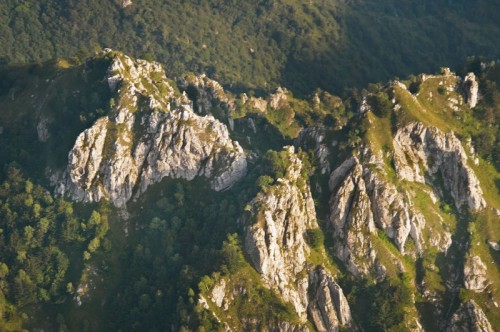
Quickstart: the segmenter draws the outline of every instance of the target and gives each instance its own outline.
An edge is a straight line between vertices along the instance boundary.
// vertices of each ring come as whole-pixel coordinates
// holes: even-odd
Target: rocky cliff
[[[347,160],[331,173],[329,184],[332,195],[330,201],[330,225],[333,231],[335,255],[345,263],[350,272],[358,276],[370,274],[380,277],[385,276],[385,268],[377,258],[377,253],[373,246],[371,238],[377,235],[377,229],[383,231],[394,243],[400,252],[404,254],[406,241],[411,238],[419,255],[425,242],[422,237],[422,230],[425,226],[425,219],[413,206],[411,199],[397,190],[396,186],[384,178],[385,171],[383,161],[370,151],[366,150],[358,157],[353,157]],[[445,236],[442,243],[438,243],[438,247],[445,250],[449,244],[449,238]]]
[[[483,101],[491,96],[480,91],[481,75],[469,74],[463,79],[445,69],[441,75],[423,75],[384,86],[375,86],[347,101],[317,92],[310,101],[296,99],[290,91],[280,87],[267,96],[234,95],[205,75],[189,75],[169,81],[161,64],[135,59],[107,49],[96,59],[88,59],[73,71],[82,70],[82,81],[98,75],[99,84],[80,96],[74,81],[70,92],[82,109],[67,112],[81,121],[63,136],[55,130],[67,115],[40,109],[31,119],[30,132],[38,147],[52,148],[59,137],[71,136],[74,141],[61,175],[48,174],[57,181],[56,194],[84,203],[110,200],[119,209],[115,219],[124,222],[124,237],[139,243],[134,263],[150,260],[165,286],[144,288],[133,299],[147,315],[147,308],[168,305],[177,324],[206,330],[319,331],[362,330],[492,331],[498,328],[500,293],[498,265],[500,206],[496,181],[500,175],[489,162],[497,155],[480,153],[497,138],[484,135],[485,145],[470,130],[490,130],[496,125],[493,121],[462,124],[479,113],[490,119],[494,108],[484,106]],[[158,201],[144,194],[139,212],[131,202],[164,178],[190,180],[200,177],[196,185],[182,181],[164,181]],[[5,121],[0,129],[0,139],[17,130]],[[128,294],[147,279],[138,272]],[[178,298],[170,297],[174,283],[181,284]],[[89,111],[87,100],[99,100],[95,109]],[[71,73],[58,77],[60,84],[70,80]],[[60,163],[59,159],[44,170],[46,174]],[[268,151],[292,143],[296,144],[279,151]],[[25,151],[8,153],[26,157],[27,145]],[[244,142],[245,152],[236,140]],[[211,258],[200,263],[198,257]]]
[[[133,59],[121,54],[116,54],[108,71],[107,79],[111,90],[116,92],[116,98],[111,101],[109,114],[96,121],[93,126],[79,135],[68,157],[68,166],[56,190],[61,195],[83,202],[94,202],[107,198],[117,206],[124,206],[135,194],[143,193],[149,185],[160,181],[166,177],[190,180],[197,176],[207,177],[211,188],[217,191],[227,189],[245,175],[247,165],[245,153],[238,143],[230,139],[227,127],[209,115],[199,116],[193,112],[191,102],[184,96],[176,96],[160,64]]]
[[[473,301],[469,301],[462,304],[458,310],[454,313],[451,319],[450,325],[448,326],[447,331],[452,332],[492,332],[494,331],[484,313],[478,305]]]
[[[482,212],[487,206],[479,181],[471,166],[472,161],[465,151],[459,139],[451,132],[445,133],[436,128],[427,126],[416,122],[397,129],[392,140],[392,151],[380,151],[375,144],[364,143],[353,156],[340,163],[330,175],[329,184],[331,194],[329,204],[329,225],[333,239],[333,252],[345,265],[349,272],[360,278],[372,277],[381,280],[397,273],[409,272],[405,256],[417,260],[423,258],[426,263],[430,252],[435,250],[450,259],[457,259],[458,252],[463,252],[463,244],[456,244],[452,254],[448,254],[452,241],[453,230],[450,223],[443,218],[450,218],[440,212],[439,201],[448,200],[456,207],[459,220],[462,214]],[[471,256],[465,260],[465,271],[461,271],[454,265],[441,267],[451,271],[452,277],[445,283],[452,294],[461,286],[460,279],[463,274],[465,288],[478,292],[484,291],[491,283],[487,276],[487,267],[478,256]],[[437,268],[434,264],[424,263],[424,278],[418,287],[429,300],[433,301],[437,311],[444,310],[441,305],[445,295],[439,295],[433,289],[435,280],[430,277]],[[452,319],[471,321],[473,315],[483,323],[486,319],[484,315],[465,314],[471,310],[462,309],[456,314],[463,318]],[[422,326],[417,321],[414,326]],[[399,253],[392,250],[393,245]],[[412,185],[419,182],[423,185]]]
[[[420,123],[412,123],[398,130],[394,138],[394,161],[397,174],[400,179],[431,184],[436,182],[437,176],[443,183],[441,196],[445,193],[451,196],[457,209],[467,208],[472,211],[480,210],[486,206],[478,179],[468,165],[468,157],[461,143],[452,132],[446,134],[435,128],[429,128]]]
[[[287,302],[292,303],[299,317],[305,322],[308,314],[318,331],[336,331],[340,326],[352,326],[352,319],[349,306],[342,290],[328,271],[321,267],[316,268],[308,259],[311,251],[307,241],[307,232],[318,228],[313,200],[307,181],[303,177],[301,160],[294,154],[292,146],[285,151],[289,163],[284,178],[277,179],[276,184],[264,190],[250,203],[250,207],[245,242],[245,249],[254,267],[261,275],[266,285],[277,292]]]

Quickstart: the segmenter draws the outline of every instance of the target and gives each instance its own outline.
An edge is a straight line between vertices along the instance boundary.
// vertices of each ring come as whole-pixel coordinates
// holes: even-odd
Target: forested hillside
[[[100,47],[109,47],[122,50],[132,55],[154,59],[166,64],[171,76],[186,72],[205,73],[234,90],[240,88],[272,90],[278,85],[283,85],[297,92],[309,92],[318,87],[330,91],[340,92],[346,87],[357,86],[423,71],[434,71],[443,66],[455,66],[463,64],[467,56],[473,55],[494,58],[500,54],[499,39],[500,3],[493,1],[481,0],[473,2],[440,0],[436,1],[355,0],[351,1],[325,0],[307,2],[294,0],[262,1],[193,0],[183,1],[137,0],[132,1],[112,0],[97,1],[51,0],[5,0],[0,5],[0,57],[3,62],[16,63],[38,61],[90,51]]]

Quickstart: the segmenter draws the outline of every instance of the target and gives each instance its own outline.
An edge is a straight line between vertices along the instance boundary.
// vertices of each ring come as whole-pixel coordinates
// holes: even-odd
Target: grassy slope
[[[470,109],[466,106],[459,92],[454,88],[457,82],[455,76],[438,75],[426,79],[420,86],[418,94],[414,95],[405,89],[398,86],[393,87],[394,97],[401,108],[397,113],[396,120],[398,127],[414,121],[418,121],[446,132],[452,131],[460,138],[469,137],[476,130],[480,130],[480,126],[471,121]],[[471,246],[468,253],[480,256],[488,267],[488,275],[491,285],[486,293],[465,292],[468,298],[473,298],[481,304],[493,326],[499,326],[500,316],[493,303],[500,301],[499,254],[488,247],[487,240],[499,241],[500,237],[496,224],[500,219],[492,210],[500,205],[499,189],[491,179],[498,179],[500,175],[493,166],[480,158],[480,162],[477,166],[469,159],[469,165],[474,171],[480,182],[488,205],[488,209],[474,217],[475,222],[469,227]],[[412,195],[415,206],[425,217],[426,224],[423,236],[427,243],[431,235],[444,230],[452,233],[461,232],[456,226],[459,216],[455,212],[442,209],[443,205],[433,204],[427,192],[432,189],[427,185],[397,181],[388,171],[389,179],[395,183],[400,190],[408,192]],[[431,248],[425,252],[421,273],[427,289],[445,296],[444,281],[448,278],[447,261]],[[392,147],[389,120],[375,117],[371,112],[367,114],[370,123],[365,138],[376,151],[387,151]],[[398,270],[391,261],[391,256],[399,257],[402,262],[406,261],[390,241],[381,237],[376,237],[374,244],[379,251],[385,253],[383,261],[388,267],[388,274],[394,278]],[[433,315],[425,305],[420,304],[419,309],[428,328],[434,326],[431,319],[425,316]],[[417,277],[415,269],[416,264],[412,261],[408,270],[413,278]],[[456,99],[459,111],[453,110],[449,103]],[[456,250],[452,245],[452,253]]]

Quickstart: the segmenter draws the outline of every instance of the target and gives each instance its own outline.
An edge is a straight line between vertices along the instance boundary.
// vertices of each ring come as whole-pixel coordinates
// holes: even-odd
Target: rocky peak
[[[436,128],[427,127],[420,123],[414,122],[398,130],[393,140],[394,152],[394,160],[396,171],[400,179],[416,182],[433,184],[439,176],[443,183],[443,190],[450,194],[457,209],[467,208],[473,211],[477,211],[487,207],[479,181],[472,170],[468,165],[468,158],[460,141],[453,132],[445,133]]]
[[[425,245],[421,230],[425,227],[425,219],[413,206],[411,199],[399,191],[394,184],[386,180],[383,161],[369,149],[365,149],[359,156],[355,156],[346,160],[331,173],[329,183],[331,193],[329,224],[333,231],[334,241],[334,250],[337,257],[345,263],[351,273],[358,276],[370,274],[380,277],[384,276],[384,268],[377,259],[377,253],[373,246],[371,237],[377,235],[377,229],[384,232],[395,244],[401,253],[405,253],[405,244],[410,237],[413,241],[419,254]]]
[[[118,206],[123,206],[135,194],[143,193],[149,185],[161,181],[164,177],[192,179],[199,175],[208,178],[212,189],[221,190],[228,188],[246,174],[246,156],[240,145],[230,139],[226,126],[210,116],[200,116],[193,113],[191,108],[182,97],[175,98],[173,89],[168,82],[161,65],[141,60],[134,60],[121,54],[117,54],[109,69],[107,78],[110,88],[116,92],[116,99],[108,115],[97,120],[93,126],[79,135],[68,157],[68,165],[56,190],[58,194],[67,196],[77,201],[92,202],[108,199]]]
[[[274,94],[270,95],[268,99],[269,106],[274,109],[279,109],[284,106],[284,105],[288,100],[288,96],[289,92],[286,88],[278,87]]]
[[[467,104],[470,108],[474,108],[477,104],[479,97],[479,84],[477,81],[474,73],[470,72],[465,77],[463,83],[463,85],[465,92],[467,103]]]
[[[305,268],[306,260],[310,250],[305,237],[307,229],[318,228],[316,219],[314,205],[309,188],[300,188],[294,183],[300,175],[302,162],[293,152],[293,146],[286,150],[291,165],[287,168],[285,177],[278,179],[276,184],[258,194],[256,198],[250,203],[251,209],[246,233],[245,248],[255,268],[262,276],[265,282],[269,287],[278,289],[285,301],[291,302],[300,316],[305,320],[307,305],[307,298],[298,294],[307,289],[307,277],[297,280],[296,276]]]
[[[316,215],[311,193],[308,185],[299,185],[302,167],[302,161],[295,155],[293,147],[289,147],[284,150],[290,162],[283,178],[277,179],[276,184],[259,193],[252,201],[248,210],[245,245],[245,249],[254,267],[261,275],[265,283],[268,287],[277,291],[285,301],[292,303],[301,320],[305,322],[308,312],[316,327],[320,331],[337,331],[340,326],[349,326],[352,322],[349,307],[341,289],[335,282],[332,276],[323,268],[316,269],[308,261],[311,250],[307,242],[307,231],[317,229]]]

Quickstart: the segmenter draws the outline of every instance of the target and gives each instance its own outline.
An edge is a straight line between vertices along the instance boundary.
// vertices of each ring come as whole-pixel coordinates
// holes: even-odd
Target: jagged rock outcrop
[[[305,148],[314,150],[316,156],[318,160],[318,164],[321,172],[321,174],[328,174],[331,170],[329,159],[328,160],[330,153],[328,147],[325,143],[325,127],[309,127],[302,130],[296,140],[295,139],[297,145]]]
[[[487,266],[483,262],[479,256],[468,256],[465,262],[464,267],[464,285],[466,289],[472,290],[476,292],[480,292],[484,291],[489,284],[486,273],[487,273]]]
[[[245,153],[238,143],[230,139],[226,126],[210,116],[199,116],[193,112],[189,103],[182,97],[175,98],[174,91],[165,78],[165,73],[159,64],[140,60],[134,61],[125,55],[116,55],[108,71],[108,82],[111,89],[117,91],[117,98],[109,115],[96,121],[94,125],[79,135],[68,157],[68,166],[56,190],[57,193],[82,202],[95,202],[105,198],[110,200],[117,206],[123,206],[136,193],[143,193],[149,185],[161,181],[164,177],[179,178],[191,180],[197,176],[203,176],[209,179],[211,188],[218,191],[228,188],[245,175],[247,163]]]
[[[337,257],[346,264],[349,271],[355,275],[359,276],[371,273],[382,278],[385,269],[377,262],[377,254],[373,247],[371,236],[376,236],[376,228],[385,232],[389,238],[393,240],[400,251],[404,254],[406,241],[411,237],[418,252],[421,252],[424,243],[421,234],[425,221],[422,215],[414,209],[410,198],[398,191],[396,187],[384,178],[384,168],[383,161],[367,149],[358,157],[352,157],[343,162],[330,176],[329,185],[331,192],[329,221],[333,231],[334,241],[334,250]]]
[[[133,4],[132,0],[122,0],[121,4],[122,6],[122,8],[126,8],[132,5]]]
[[[36,127],[38,139],[40,142],[44,143],[49,139],[51,135],[49,130],[49,126],[52,121],[48,118],[42,116],[39,120]]]
[[[180,87],[186,90],[196,88],[194,99],[196,106],[195,112],[202,114],[209,114],[214,102],[225,105],[228,107],[233,107],[234,101],[227,96],[222,86],[216,81],[210,79],[205,75],[203,74],[198,76],[190,75],[185,78],[180,80]]]
[[[269,106],[274,109],[279,109],[285,105],[289,98],[288,97],[288,91],[286,88],[278,87],[275,92],[275,93],[269,96],[268,101]]]
[[[255,199],[251,202],[248,216],[245,243],[245,249],[254,267],[261,275],[265,283],[268,287],[277,291],[284,300],[291,303],[302,321],[306,320],[308,312],[313,318],[313,322],[319,331],[337,331],[340,326],[349,326],[353,323],[349,307],[341,289],[335,282],[332,276],[323,268],[316,269],[307,260],[311,250],[306,240],[307,231],[318,228],[313,200],[309,187],[302,177],[302,162],[293,152],[293,147],[289,147],[286,151],[289,164],[284,177],[277,180],[276,184],[259,193]]]
[[[470,108],[474,108],[477,104],[479,96],[479,84],[477,81],[474,73],[470,72],[465,77],[463,82],[463,86],[465,90],[466,100],[467,100],[467,104]]]
[[[486,205],[479,182],[473,171],[468,165],[468,158],[458,138],[452,133],[444,133],[435,128],[427,127],[420,123],[412,123],[399,129],[394,138],[394,161],[397,174],[402,179],[410,181],[433,184],[438,178],[443,184],[443,190],[451,196],[457,209],[467,208],[473,211],[482,210]]]
[[[305,267],[306,259],[310,251],[305,238],[306,230],[318,227],[316,219],[314,205],[309,188],[299,188],[295,182],[301,175],[302,161],[292,152],[293,146],[287,155],[290,162],[285,178],[278,179],[277,184],[260,193],[251,203],[250,219],[253,224],[247,226],[245,245],[246,251],[255,268],[262,276],[265,282],[269,287],[277,289],[285,301],[292,303],[298,315],[305,319],[307,308],[307,285],[307,275],[297,280],[297,276]]]
[[[375,264],[376,256],[370,237],[370,234],[375,232],[375,226],[368,196],[366,192],[366,186],[362,177],[362,167],[354,157],[346,161],[332,173],[330,180],[330,190],[334,193],[330,201],[330,207],[331,211],[329,219],[331,225],[333,229],[334,243],[334,250],[335,254],[341,261],[345,263],[348,270],[355,275],[367,274],[371,268]]]
[[[447,332],[493,332],[493,329],[486,316],[480,307],[472,299],[470,301],[463,303],[460,307],[453,315],[447,329]]]
[[[352,323],[352,318],[350,308],[341,288],[325,270],[320,268],[320,269],[309,272],[309,288],[312,290],[309,296],[308,312],[317,330],[321,332],[325,331],[335,331],[333,327],[342,326],[350,326]]]

